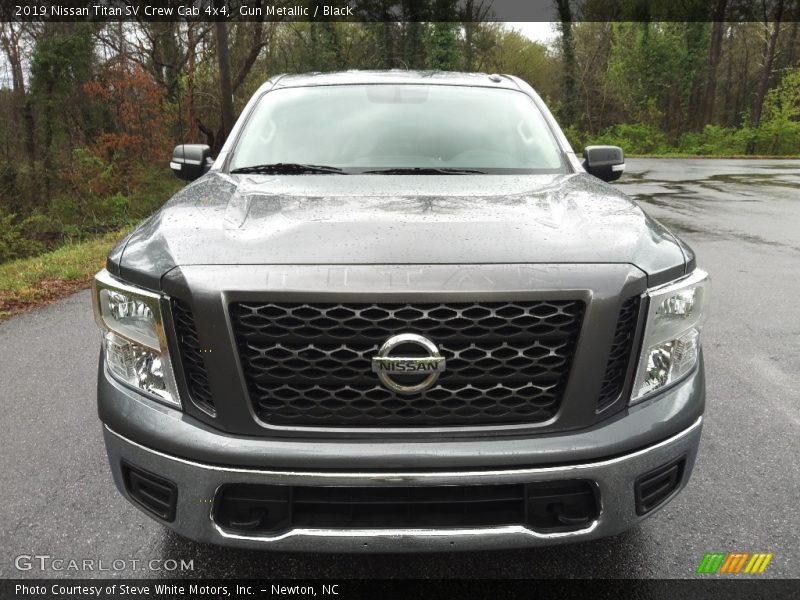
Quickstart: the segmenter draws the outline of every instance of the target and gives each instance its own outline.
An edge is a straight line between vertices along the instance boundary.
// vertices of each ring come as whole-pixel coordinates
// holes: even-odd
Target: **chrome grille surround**
[[[228,309],[253,411],[260,420],[273,426],[306,427],[451,427],[542,423],[554,418],[560,407],[586,308],[582,300],[517,300],[469,302],[232,302]],[[369,366],[372,357],[385,340],[396,333],[422,334],[435,342],[447,360],[447,369],[431,389],[411,396],[401,396],[383,387]]]

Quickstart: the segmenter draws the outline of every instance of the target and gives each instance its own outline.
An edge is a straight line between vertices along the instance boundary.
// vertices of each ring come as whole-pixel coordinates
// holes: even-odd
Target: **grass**
[[[753,155],[737,154],[701,155],[689,153],[680,153],[679,152],[662,154],[656,153],[644,154],[626,153],[625,158],[644,158],[667,159],[671,158],[690,159],[731,159],[735,160],[744,159],[760,159],[783,160],[795,160],[800,159],[800,155]]]
[[[104,267],[107,253],[129,230],[123,229],[78,243],[69,244],[47,253],[34,257],[7,262],[0,265],[0,320],[6,319],[13,315],[53,301],[87,287],[95,273]]]

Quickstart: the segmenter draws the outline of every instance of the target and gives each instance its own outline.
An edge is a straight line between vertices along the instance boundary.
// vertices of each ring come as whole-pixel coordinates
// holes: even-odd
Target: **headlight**
[[[709,297],[710,285],[707,273],[698,269],[689,276],[675,282],[648,291],[649,305],[640,359],[632,393],[631,403],[638,402],[650,394],[676,381],[689,372],[697,363],[700,347],[699,335],[705,318],[705,310]]]
[[[104,351],[107,368],[115,378],[155,399],[177,407],[181,406],[175,383],[173,372],[165,337],[160,305],[160,295],[125,284],[113,278],[107,271],[103,270],[95,276],[93,287],[93,301],[96,321],[103,332]]]

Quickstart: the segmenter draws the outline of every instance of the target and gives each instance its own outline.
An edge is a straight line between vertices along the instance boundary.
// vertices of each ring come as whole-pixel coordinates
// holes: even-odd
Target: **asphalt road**
[[[193,559],[194,570],[177,575],[215,577],[547,577],[691,577],[706,551],[769,551],[775,555],[763,577],[800,577],[800,387],[797,376],[800,359],[800,161],[631,160],[620,187],[638,198],[646,210],[681,233],[697,252],[699,264],[713,275],[713,306],[704,336],[708,382],[708,411],[698,463],[688,488],[666,508],[627,534],[600,541],[534,550],[426,555],[343,556],[239,551],[199,545],[171,534],[124,501],[112,487],[94,404],[94,383],[99,337],[91,315],[88,291],[0,324],[0,381],[2,448],[0,475],[0,577],[109,576],[109,571],[17,571],[13,563],[18,555],[44,555],[67,559],[118,560]],[[166,577],[167,571],[126,570],[113,574],[136,577]]]

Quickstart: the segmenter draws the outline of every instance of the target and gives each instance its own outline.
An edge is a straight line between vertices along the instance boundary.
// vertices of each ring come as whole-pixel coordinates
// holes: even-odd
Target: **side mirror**
[[[598,146],[587,146],[584,151],[584,157],[583,166],[587,172],[604,181],[609,182],[619,179],[625,170],[625,162],[623,150],[619,147],[615,146]]]
[[[175,147],[170,163],[170,167],[175,175],[179,178],[188,181],[192,181],[197,179],[206,173],[210,168],[212,163],[210,146],[201,144],[183,144]]]

